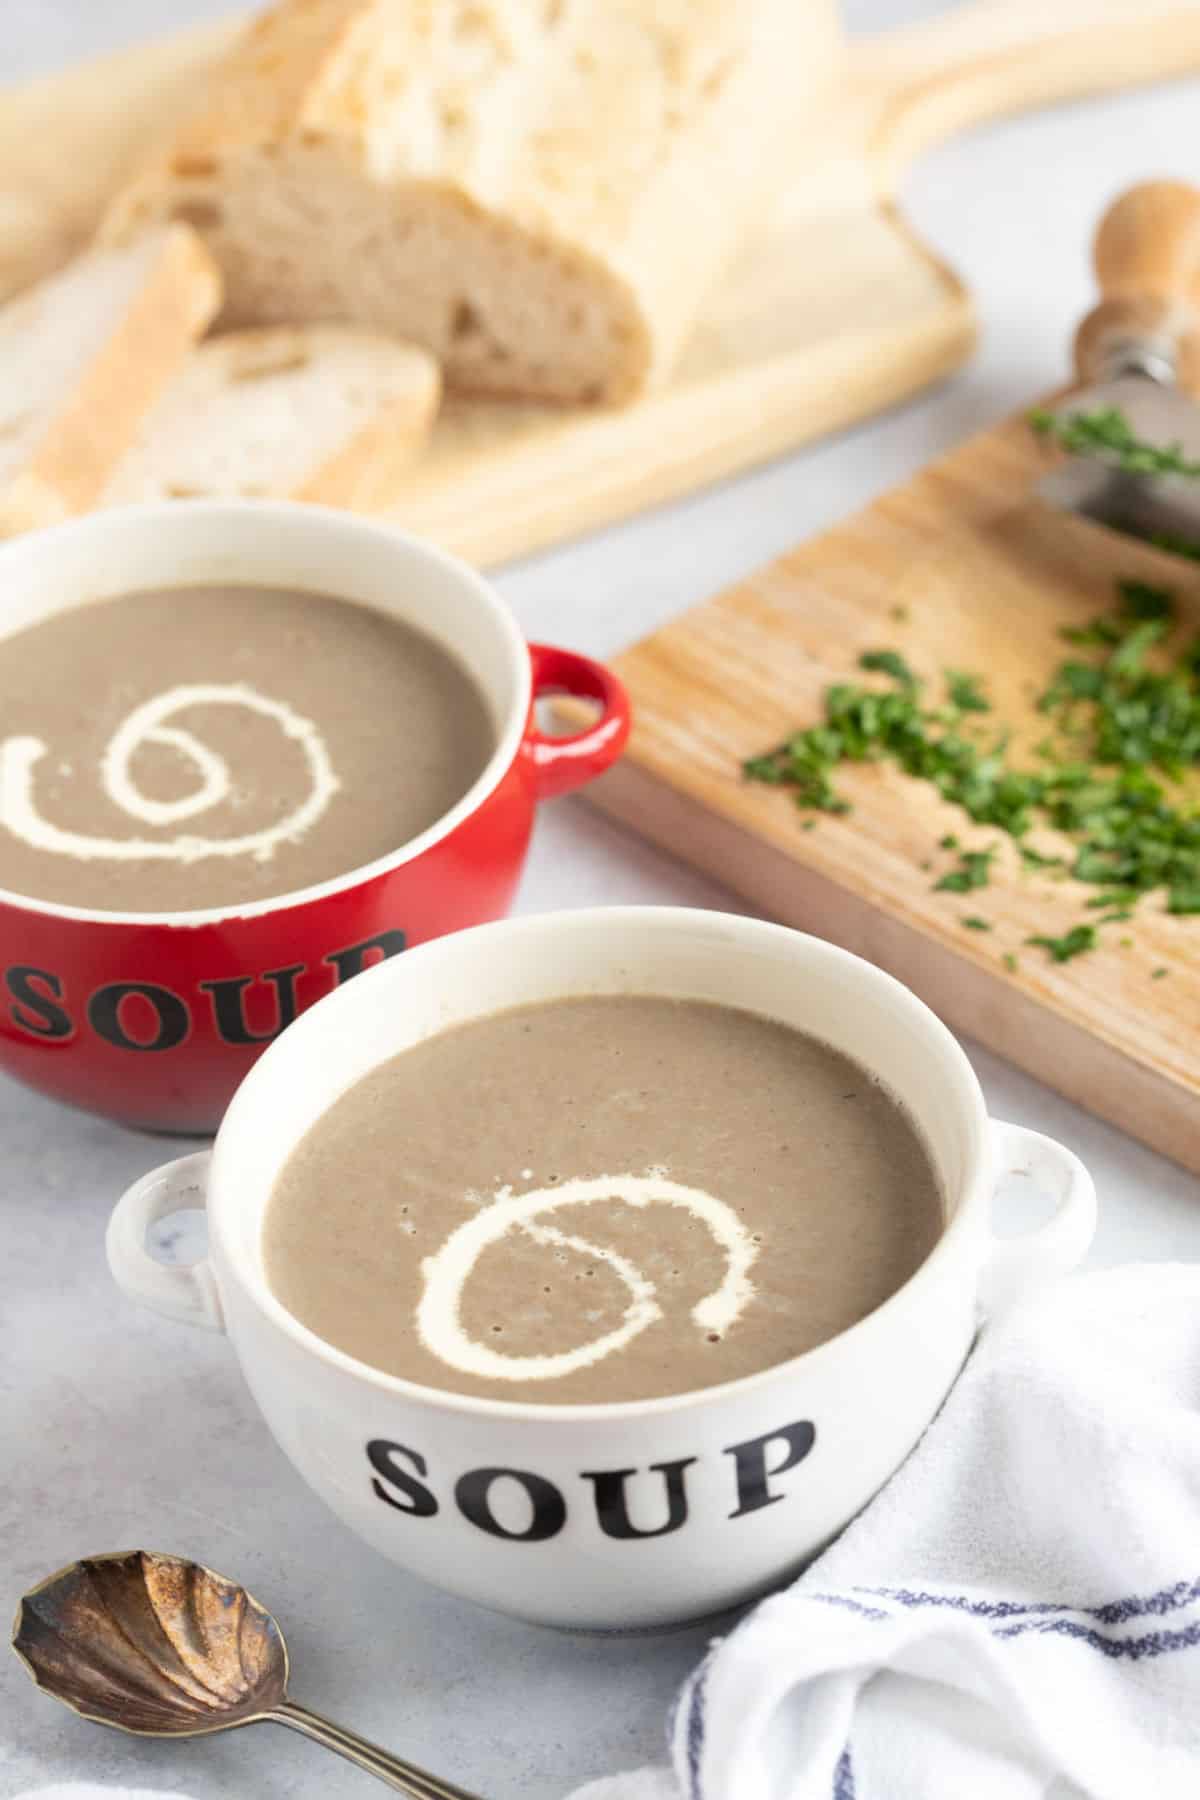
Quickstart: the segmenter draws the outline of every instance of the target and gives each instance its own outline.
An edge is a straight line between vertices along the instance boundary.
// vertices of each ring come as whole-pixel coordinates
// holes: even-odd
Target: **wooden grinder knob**
[[[1079,327],[1075,341],[1075,363],[1080,382],[1099,382],[1123,373],[1140,372],[1200,392],[1200,189],[1183,182],[1164,180],[1142,184],[1126,192],[1108,209],[1097,230],[1092,257],[1103,298]]]

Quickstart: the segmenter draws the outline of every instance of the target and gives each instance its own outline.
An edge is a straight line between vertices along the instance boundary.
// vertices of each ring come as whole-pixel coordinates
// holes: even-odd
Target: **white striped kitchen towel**
[[[917,1450],[865,1513],[791,1588],[763,1602],[710,1651],[679,1697],[668,1734],[672,1768],[592,1783],[573,1800],[1147,1800],[1196,1800],[1200,1793],[1200,1267],[1143,1265],[1072,1277],[1030,1298],[983,1332],[965,1372]]]

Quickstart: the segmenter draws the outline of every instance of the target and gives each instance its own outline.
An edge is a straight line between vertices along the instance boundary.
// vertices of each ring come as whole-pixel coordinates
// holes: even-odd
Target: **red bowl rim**
[[[400,543],[466,584],[508,641],[516,676],[516,696],[488,764],[460,800],[423,832],[383,856],[310,886],[242,904],[175,911],[124,911],[97,909],[44,900],[0,887],[0,905],[42,917],[116,927],[194,928],[264,917],[272,913],[318,903],[397,871],[446,838],[485,804],[513,767],[525,734],[532,698],[532,675],[528,645],[510,609],[484,577],[460,559],[421,538],[393,526],[349,515],[330,508],[288,501],[238,500],[186,501],[189,518],[203,511],[214,515],[253,512],[276,519],[320,516],[371,537],[384,548]],[[56,538],[85,531],[97,522],[93,513],[14,540],[11,546],[0,546],[0,571],[8,548],[26,548],[32,539]],[[160,502],[119,509],[125,515],[142,515],[148,527],[159,525],[176,511],[181,502]]]

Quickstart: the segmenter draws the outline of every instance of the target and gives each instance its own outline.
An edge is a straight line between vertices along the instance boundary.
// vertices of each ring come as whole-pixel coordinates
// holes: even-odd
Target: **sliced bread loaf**
[[[394,499],[399,475],[428,434],[441,394],[437,363],[425,351],[372,332],[334,325],[248,329],[209,339],[195,351],[150,416],[104,492],[102,504],[209,495],[301,498],[360,511],[384,510]]]
[[[178,224],[143,235],[126,249],[92,250],[0,308],[0,536],[51,523],[91,506],[150,410],[219,308],[220,284],[216,267],[194,231]]]
[[[439,358],[449,383],[479,392],[580,401],[629,397],[672,358],[720,268],[788,170],[787,131],[834,69],[838,39],[834,0],[282,0],[239,41],[195,119],[117,201],[104,229],[117,238],[151,219],[184,218],[201,230],[224,271],[228,323],[350,319],[423,344]]]

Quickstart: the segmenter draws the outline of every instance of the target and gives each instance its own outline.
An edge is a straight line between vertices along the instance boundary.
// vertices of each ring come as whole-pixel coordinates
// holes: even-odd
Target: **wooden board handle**
[[[1187,74],[1200,68],[1200,7],[1195,0],[961,0],[933,17],[854,45],[851,81],[867,114],[866,135],[877,193],[890,199],[918,155],[959,132],[1020,111]]]
[[[1200,190],[1181,181],[1158,180],[1131,188],[1109,207],[1095,234],[1093,259],[1102,299],[1080,326],[1075,339],[1075,366],[1081,381],[1102,381],[1131,371],[1194,389],[1200,380]]]

